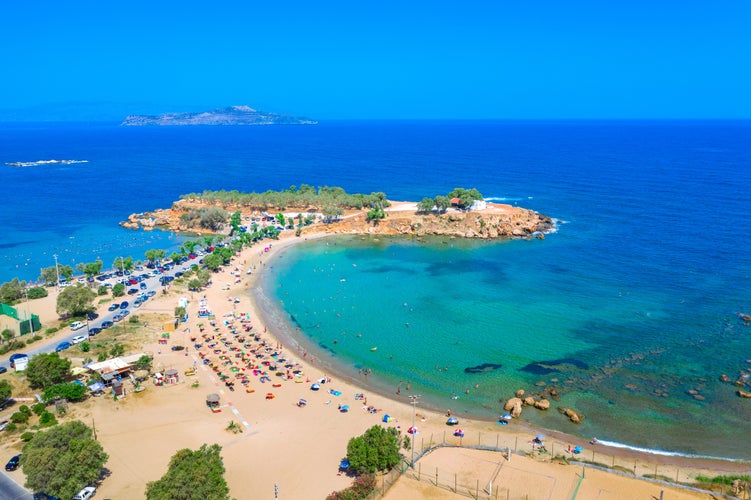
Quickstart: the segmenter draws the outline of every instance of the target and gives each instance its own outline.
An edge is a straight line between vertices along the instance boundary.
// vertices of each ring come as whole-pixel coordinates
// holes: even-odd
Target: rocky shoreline
[[[451,209],[444,213],[419,213],[414,202],[392,202],[385,219],[375,221],[367,219],[367,210],[349,210],[337,219],[325,223],[315,207],[309,207],[303,210],[286,208],[285,213],[318,214],[314,224],[303,227],[301,233],[323,232],[331,234],[370,234],[377,235],[444,236],[461,238],[494,239],[544,238],[544,234],[555,230],[555,221],[549,217],[534,211],[509,205],[488,203],[485,209],[477,210],[461,210]],[[229,234],[228,224],[218,231],[190,227],[186,224],[184,215],[198,209],[214,207],[223,209],[230,213],[240,211],[243,218],[262,216],[262,211],[241,206],[223,205],[192,200],[181,200],[174,203],[171,208],[132,214],[119,225],[129,229],[142,229],[148,231],[157,228],[177,232],[188,232],[212,234]],[[265,212],[275,214],[283,210],[268,208]]]

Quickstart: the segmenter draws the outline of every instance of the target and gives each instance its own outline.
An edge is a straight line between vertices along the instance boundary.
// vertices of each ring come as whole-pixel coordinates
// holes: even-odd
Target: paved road
[[[33,494],[25,489],[15,481],[15,475],[17,475],[20,481],[22,477],[18,471],[9,473],[3,472],[0,476],[0,497],[4,500],[32,500]]]
[[[126,309],[130,313],[136,312],[138,308],[134,308],[133,302],[138,295],[152,290],[157,293],[163,288],[159,280],[164,276],[174,276],[177,271],[184,272],[194,264],[200,265],[200,257],[177,265],[164,274],[154,275],[152,270],[134,271],[134,275],[147,274],[151,276],[143,281],[146,285],[147,289],[141,289],[140,284],[132,285],[126,285],[126,291],[131,288],[137,288],[139,293],[112,299],[112,303],[126,301],[130,304]],[[19,351],[14,351],[27,354],[30,358],[37,354],[54,352],[57,345],[64,341],[71,342],[74,337],[81,335],[86,336],[88,328],[100,327],[104,321],[111,321],[114,316],[122,310],[118,309],[110,312],[105,309],[100,316],[79,330],[73,331],[66,327],[67,335],[56,338],[54,342],[47,343]],[[102,282],[96,281],[95,287],[107,282],[114,284],[122,277],[115,277]],[[10,370],[9,357],[2,360],[0,364]],[[122,321],[128,321],[126,316]],[[0,499],[5,498],[0,495]]]

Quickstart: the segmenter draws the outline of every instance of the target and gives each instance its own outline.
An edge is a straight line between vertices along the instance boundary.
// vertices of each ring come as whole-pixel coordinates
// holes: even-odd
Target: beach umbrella
[[[315,383],[311,385],[311,390],[316,391],[318,391],[320,389],[320,385],[316,383]]]
[[[451,417],[447,419],[446,424],[449,425],[457,425],[458,423],[458,419],[454,417]]]
[[[512,415],[508,414],[503,414],[500,418],[503,420],[510,420],[514,417]]]

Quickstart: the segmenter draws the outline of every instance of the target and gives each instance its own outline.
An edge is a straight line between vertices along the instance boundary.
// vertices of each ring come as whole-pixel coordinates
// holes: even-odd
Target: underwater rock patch
[[[587,364],[579,360],[572,358],[563,358],[559,359],[535,362],[529,364],[520,369],[523,371],[537,375],[544,375],[577,369],[585,370],[589,368]]]
[[[502,364],[490,363],[485,363],[471,367],[464,368],[464,372],[470,374],[475,374],[484,373],[496,370],[502,368]]]

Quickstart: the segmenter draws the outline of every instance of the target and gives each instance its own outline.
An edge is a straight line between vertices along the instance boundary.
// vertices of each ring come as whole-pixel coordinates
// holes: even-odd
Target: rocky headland
[[[317,207],[309,207],[305,210],[293,209],[282,210],[271,208],[264,210],[250,209],[246,206],[184,199],[176,202],[169,209],[160,209],[150,212],[131,214],[126,221],[119,223],[125,228],[151,230],[155,228],[179,232],[212,233],[228,234],[231,228],[227,223],[217,230],[207,229],[189,225],[190,214],[202,209],[220,208],[231,214],[240,210],[244,223],[246,218],[261,217],[264,213],[274,215],[282,211],[289,217],[300,214],[304,216],[315,215],[315,222],[302,228],[299,235],[309,233],[392,235],[406,235],[420,237],[433,235],[462,238],[491,239],[514,239],[535,237],[542,238],[556,227],[554,221],[549,217],[531,210],[502,204],[488,203],[485,208],[478,210],[466,210],[450,209],[444,213],[433,212],[427,213],[419,212],[415,203],[405,202],[391,202],[384,219],[370,221],[367,210],[347,210],[339,217],[327,220],[319,213]]]
[[[168,113],[160,115],[128,115],[120,125],[124,126],[177,126],[200,125],[302,125],[318,124],[315,120],[287,115],[261,111],[242,105],[201,112]]]

